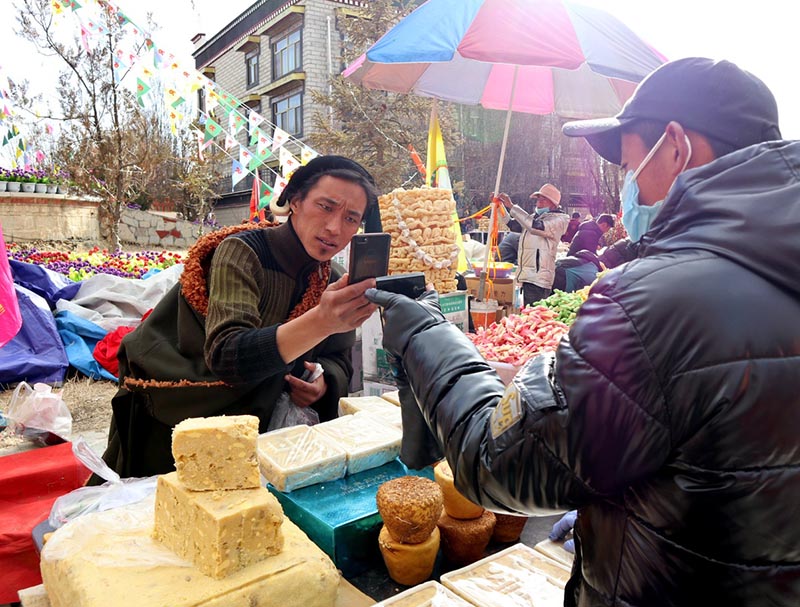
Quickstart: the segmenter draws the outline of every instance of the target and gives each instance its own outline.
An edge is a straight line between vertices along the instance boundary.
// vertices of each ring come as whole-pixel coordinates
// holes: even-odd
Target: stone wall
[[[0,192],[0,221],[6,242],[21,242],[44,239],[49,240],[67,240],[74,239],[92,241],[99,241],[100,237],[98,206],[97,202],[71,198],[66,195],[54,194],[18,193]]]
[[[67,241],[72,240],[101,244],[98,202],[94,200],[71,198],[66,195],[55,195],[0,192],[0,220],[6,242],[22,242],[40,240]],[[119,229],[122,244],[151,249],[188,249],[200,236],[201,224],[170,217],[167,215],[132,209],[124,208]],[[204,232],[209,230],[207,226],[203,226]]]

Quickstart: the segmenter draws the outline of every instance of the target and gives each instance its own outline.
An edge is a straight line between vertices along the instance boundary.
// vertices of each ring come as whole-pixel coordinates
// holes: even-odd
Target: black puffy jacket
[[[507,391],[459,330],[443,322],[411,337],[402,362],[425,418],[444,447],[459,489],[469,498],[495,510],[532,513],[541,508],[578,509],[576,563],[566,597],[566,605],[661,606],[800,606],[800,157],[800,142],[777,141],[744,149],[680,175],[639,249],[639,258],[609,273],[595,286],[555,356],[540,356],[528,363]]]

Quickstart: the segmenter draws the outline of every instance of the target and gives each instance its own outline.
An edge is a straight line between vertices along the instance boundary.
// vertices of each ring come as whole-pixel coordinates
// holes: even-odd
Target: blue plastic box
[[[378,536],[383,523],[377,509],[376,494],[379,486],[389,480],[406,475],[423,476],[433,480],[433,468],[429,467],[418,471],[410,470],[397,459],[380,467],[355,474],[332,482],[322,483],[284,493],[270,485],[266,485],[282,505],[285,515],[306,533],[312,541],[328,554],[345,577],[354,576],[383,562],[378,547]]]

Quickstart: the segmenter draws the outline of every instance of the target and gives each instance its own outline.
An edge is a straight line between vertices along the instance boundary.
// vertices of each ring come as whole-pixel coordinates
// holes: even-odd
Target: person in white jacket
[[[524,227],[518,250],[518,260],[517,281],[522,284],[524,305],[530,305],[550,295],[555,275],[555,264],[558,244],[562,236],[566,232],[569,222],[569,216],[560,209],[561,192],[552,184],[546,184],[529,196],[537,202],[535,212],[531,214],[513,203],[507,194],[502,193],[497,197],[509,211],[510,217],[518,221]]]

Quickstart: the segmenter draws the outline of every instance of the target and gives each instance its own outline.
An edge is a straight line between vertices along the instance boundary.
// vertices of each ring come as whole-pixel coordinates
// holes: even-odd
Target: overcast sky
[[[778,99],[783,134],[787,138],[800,139],[800,80],[797,63],[800,56],[800,3],[795,0],[764,0],[745,2],[738,0],[672,0],[661,2],[642,0],[581,0],[581,3],[603,8],[620,19],[670,59],[698,55],[731,60],[764,80]],[[114,0],[115,4],[137,23],[144,24],[149,11],[160,28],[153,33],[156,44],[179,56],[189,57],[191,50],[190,38],[199,31],[212,35],[254,2],[248,0]],[[47,67],[38,68],[42,60],[32,55],[31,47],[12,33],[16,26],[11,5],[16,0],[0,0],[3,9],[0,21],[0,66],[11,77],[29,77],[35,89],[46,89],[51,78],[36,78],[34,74],[48,74]]]

